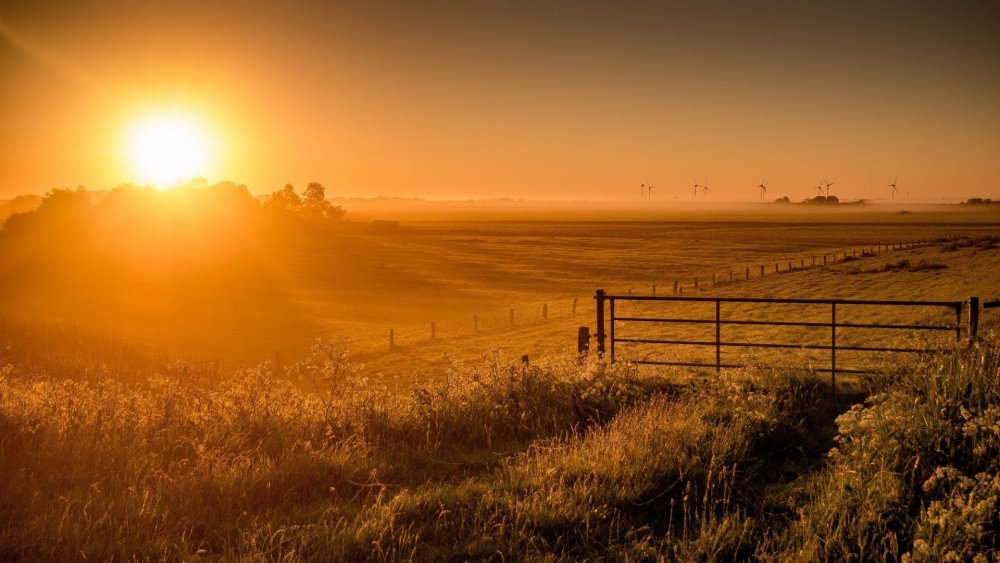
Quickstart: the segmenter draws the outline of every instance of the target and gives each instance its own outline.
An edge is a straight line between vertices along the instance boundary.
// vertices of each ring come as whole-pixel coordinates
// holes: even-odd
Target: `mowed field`
[[[267,361],[292,362],[305,356],[315,338],[332,339],[349,349],[365,375],[401,382],[444,377],[450,364],[476,362],[490,350],[538,359],[575,353],[578,326],[595,327],[594,291],[599,288],[618,294],[672,294],[675,280],[684,295],[797,298],[957,300],[1000,295],[1000,284],[990,272],[1000,271],[1000,251],[988,245],[965,245],[960,241],[1000,235],[1000,213],[968,212],[954,205],[902,215],[891,211],[820,213],[762,213],[744,210],[663,214],[608,214],[609,220],[554,213],[489,220],[408,217],[396,227],[376,228],[359,221],[308,239],[244,233],[213,245],[165,241],[162,249],[131,250],[124,258],[111,249],[52,260],[38,260],[27,247],[3,246],[0,286],[6,317],[32,324],[72,328],[92,338],[111,338],[193,363],[228,370]],[[732,318],[824,318],[828,310],[757,305],[729,309]],[[619,348],[620,358],[705,360],[701,348]],[[885,314],[895,322],[955,322],[939,311],[913,311],[926,318],[893,318],[896,312],[860,310],[842,312],[842,323]],[[820,343],[829,335],[772,330],[769,334],[731,327],[726,338],[750,337]],[[655,333],[657,337],[701,339],[711,327],[689,325]],[[715,318],[704,306],[674,306],[669,315]],[[940,241],[928,246],[899,250],[879,246],[921,240]],[[799,360],[810,364],[825,361],[822,353],[800,353]],[[650,326],[619,325],[619,329],[650,336]],[[750,350],[749,362],[767,360]],[[724,361],[748,361],[742,353]]]

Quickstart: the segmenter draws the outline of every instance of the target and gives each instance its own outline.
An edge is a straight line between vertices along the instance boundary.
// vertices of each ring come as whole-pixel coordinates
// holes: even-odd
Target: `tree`
[[[287,184],[281,189],[271,194],[265,205],[272,213],[284,215],[298,213],[302,203],[300,196],[296,193],[293,184]]]
[[[342,208],[338,206],[334,206],[325,198],[325,187],[321,184],[317,182],[310,182],[303,193],[302,210],[303,216],[310,219],[317,220],[338,219],[342,216],[344,212]]]
[[[301,195],[296,192],[292,184],[286,184],[282,189],[271,194],[265,201],[264,205],[267,210],[275,215],[293,218],[307,219],[314,222],[341,218],[344,212],[341,207],[332,205],[325,197],[325,187],[317,182],[311,182]]]

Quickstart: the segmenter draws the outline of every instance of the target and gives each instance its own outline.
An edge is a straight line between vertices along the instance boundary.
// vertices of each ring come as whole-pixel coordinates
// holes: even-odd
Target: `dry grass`
[[[315,359],[295,368],[328,384],[335,394],[304,393],[260,367],[225,379],[154,377],[147,384],[91,383],[18,376],[7,366],[0,377],[0,455],[7,478],[0,485],[0,552],[5,560],[128,559],[428,560],[482,558],[725,560],[749,558],[830,560],[848,558],[934,560],[996,555],[1000,459],[998,353],[989,342],[943,358],[910,364],[875,385],[876,394],[836,419],[854,397],[832,398],[820,379],[760,370],[735,371],[683,387],[641,377],[633,369],[559,363],[531,368],[494,360],[484,369],[453,372],[448,381],[399,394],[368,385],[321,345]]]

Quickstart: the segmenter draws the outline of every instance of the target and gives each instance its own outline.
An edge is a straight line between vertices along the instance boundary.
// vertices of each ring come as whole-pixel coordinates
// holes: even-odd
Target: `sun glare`
[[[127,134],[127,152],[133,180],[162,188],[200,176],[207,176],[213,161],[213,140],[205,126],[195,117],[179,113],[165,113],[145,117],[133,123]]]

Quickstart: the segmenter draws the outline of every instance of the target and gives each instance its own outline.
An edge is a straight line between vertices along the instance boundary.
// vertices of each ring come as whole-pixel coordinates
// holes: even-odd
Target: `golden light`
[[[197,177],[207,177],[214,162],[214,145],[212,137],[207,129],[196,117],[181,113],[164,113],[145,117],[133,123],[128,131],[126,143],[128,160],[134,180],[140,183],[153,185],[162,188]]]

